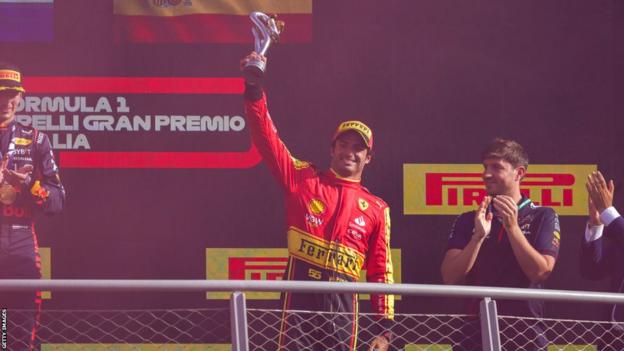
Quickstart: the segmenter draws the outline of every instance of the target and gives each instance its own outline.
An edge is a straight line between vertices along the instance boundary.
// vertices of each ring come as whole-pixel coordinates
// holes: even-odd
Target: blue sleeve
[[[473,233],[474,223],[474,211],[470,212],[464,213],[457,217],[454,223],[449,237],[447,246],[447,250],[452,249],[464,249],[468,244]]]
[[[608,275],[612,272],[614,267],[613,260],[613,251],[611,246],[606,245],[604,236],[596,240],[587,243],[584,237],[582,239],[580,261],[580,272],[583,277],[587,279],[596,280],[601,279]]]
[[[558,216],[553,209],[545,207],[543,215],[541,217],[541,221],[537,230],[536,240],[534,246],[537,251],[544,255],[549,255],[557,259],[560,245],[561,233]]]
[[[612,221],[605,229],[604,236],[615,239],[624,249],[624,218],[621,216]]]
[[[59,213],[63,210],[65,199],[65,190],[61,182],[59,174],[59,170],[56,164],[48,136],[42,132],[38,132],[36,140],[36,148],[37,166],[38,170],[35,177],[35,184],[31,187],[30,191],[34,201],[42,210],[46,214],[55,214]]]

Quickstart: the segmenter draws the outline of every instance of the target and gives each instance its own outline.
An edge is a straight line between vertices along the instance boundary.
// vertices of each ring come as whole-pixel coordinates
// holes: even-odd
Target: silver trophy
[[[265,56],[271,44],[279,40],[279,35],[283,32],[284,22],[276,20],[276,16],[270,16],[261,12],[253,12],[249,15],[251,20],[254,25],[252,31],[255,41],[255,52]],[[257,59],[253,59],[247,62],[243,70],[243,74],[247,82],[251,84],[256,84],[262,79],[266,67],[266,63]]]

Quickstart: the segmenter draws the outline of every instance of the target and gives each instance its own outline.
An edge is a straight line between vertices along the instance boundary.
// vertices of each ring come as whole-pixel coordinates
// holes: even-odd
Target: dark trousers
[[[0,279],[41,279],[40,260],[36,238],[31,226],[11,225],[0,225]],[[6,315],[6,333],[7,349],[16,351],[37,349],[36,341],[36,333],[39,323],[41,304],[40,292],[0,292],[0,307]]]
[[[281,299],[283,308],[278,350],[296,351],[303,350],[309,351],[324,350],[351,351],[356,349],[358,333],[358,319],[357,294],[322,294],[300,293],[283,293]],[[291,312],[298,311],[328,311],[326,312]]]
[[[292,313],[288,312],[284,312],[283,317],[278,350],[299,351],[319,351],[324,350],[351,351],[355,350],[357,339],[357,322],[350,315],[336,314],[332,314],[328,315],[324,314],[297,312]]]

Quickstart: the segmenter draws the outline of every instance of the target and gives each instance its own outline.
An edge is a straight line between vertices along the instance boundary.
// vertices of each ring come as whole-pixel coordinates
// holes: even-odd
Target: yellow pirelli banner
[[[39,247],[39,251],[41,262],[41,271],[42,279],[52,279],[51,264],[51,248],[47,247]],[[42,291],[41,294],[42,299],[51,299],[52,295],[50,291]]]
[[[475,209],[486,194],[482,178],[483,166],[479,164],[403,164],[404,215],[454,215]],[[521,191],[537,205],[551,207],[560,215],[587,215],[587,193],[585,187],[585,181],[588,174],[597,169],[596,165],[530,165],[527,174],[521,183]]]
[[[211,280],[281,280],[283,276],[288,260],[288,250],[283,248],[206,248],[206,279]],[[401,283],[401,249],[391,249],[395,283]],[[279,299],[279,293],[265,292],[251,292],[246,294],[246,299],[268,300]],[[206,299],[230,299],[230,292],[207,292]],[[359,281],[366,282],[366,270],[362,270]],[[369,295],[361,294],[359,299],[368,299]],[[399,295],[395,295],[396,300],[400,299]]]

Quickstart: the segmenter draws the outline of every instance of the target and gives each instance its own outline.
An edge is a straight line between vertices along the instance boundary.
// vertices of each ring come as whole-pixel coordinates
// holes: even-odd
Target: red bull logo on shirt
[[[459,214],[474,209],[482,200],[486,193],[481,176],[483,167],[479,164],[404,164],[404,214],[449,215]],[[587,196],[584,185],[584,181],[587,175],[596,169],[596,165],[530,165],[527,174],[521,183],[521,190],[524,195],[532,199],[536,205],[552,207],[560,215],[587,215]]]

